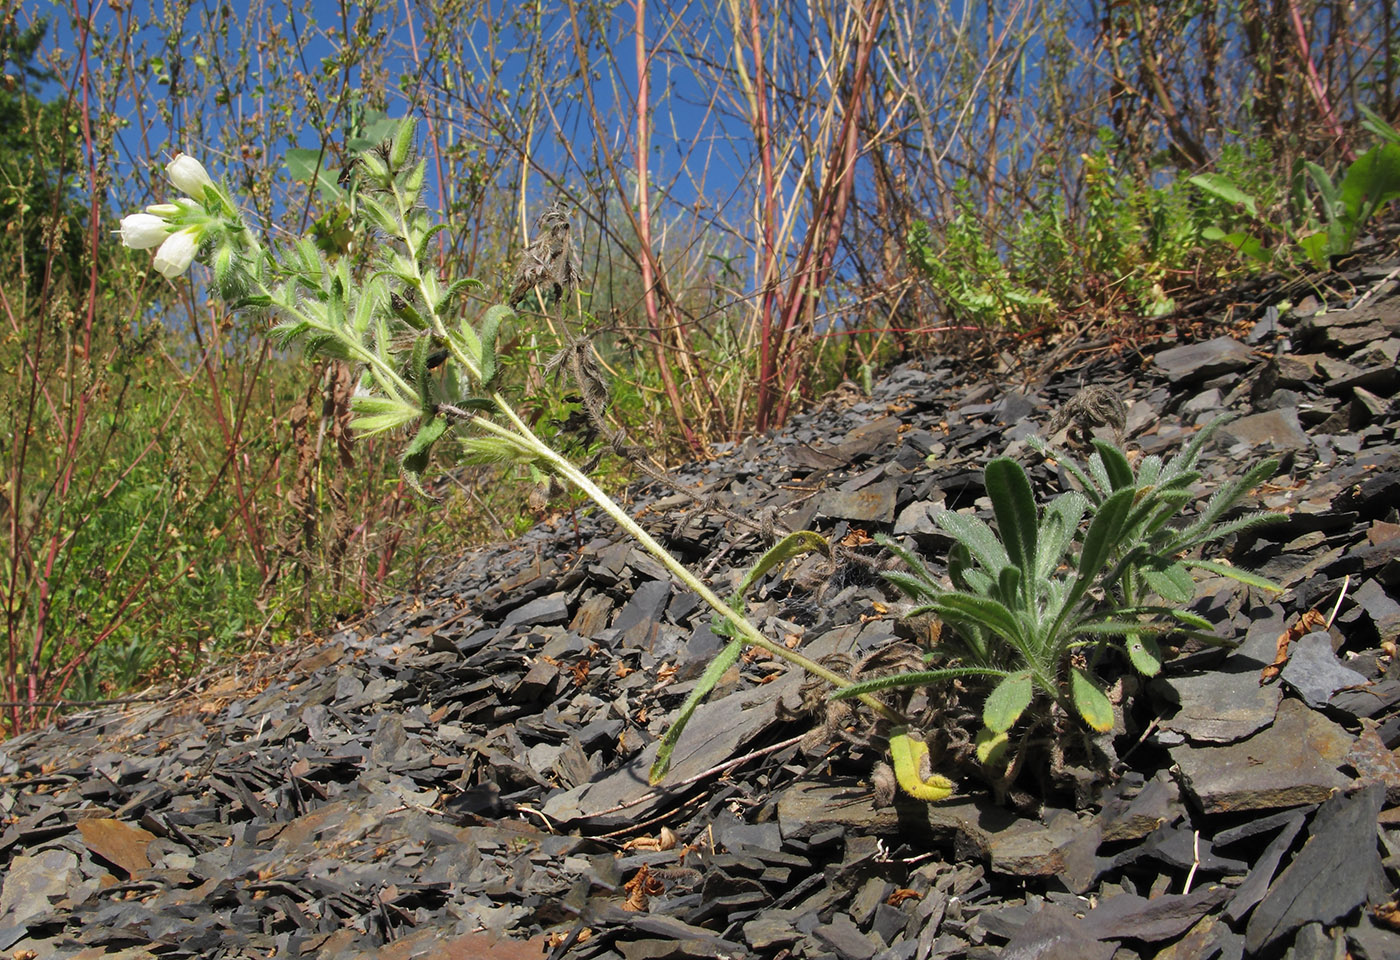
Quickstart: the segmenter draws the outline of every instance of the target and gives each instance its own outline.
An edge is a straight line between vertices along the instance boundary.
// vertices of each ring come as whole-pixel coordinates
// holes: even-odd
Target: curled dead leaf
[[[1275,660],[1261,671],[1259,683],[1261,686],[1277,678],[1288,661],[1290,647],[1297,640],[1314,630],[1323,629],[1326,625],[1326,617],[1316,609],[1311,609],[1302,614],[1296,623],[1281,634],[1277,640]]]

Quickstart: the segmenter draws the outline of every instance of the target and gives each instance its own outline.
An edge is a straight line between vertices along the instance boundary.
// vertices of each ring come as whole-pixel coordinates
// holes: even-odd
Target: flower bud
[[[178,154],[166,167],[166,173],[169,180],[176,189],[197,199],[203,198],[206,189],[213,186],[213,181],[201,163],[188,154]]]
[[[168,220],[180,215],[182,211],[181,206],[177,203],[162,203],[150,205],[145,208],[146,213],[161,218]],[[184,200],[183,203],[192,203],[192,201]]]
[[[186,271],[193,260],[198,249],[198,238],[195,230],[185,229],[169,235],[160,246],[154,260],[154,268],[168,279],[175,279]]]
[[[162,244],[171,236],[168,223],[161,217],[147,213],[139,213],[126,216],[120,222],[120,235],[123,244],[132,249],[148,249]]]

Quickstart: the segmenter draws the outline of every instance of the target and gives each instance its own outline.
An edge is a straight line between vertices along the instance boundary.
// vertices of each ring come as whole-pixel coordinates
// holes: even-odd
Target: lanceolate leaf
[[[1084,497],[1078,493],[1070,492],[1059,496],[1047,507],[1042,518],[1037,546],[1038,554],[1033,574],[1042,580],[1052,577],[1062,562],[1079,529],[1079,525],[1088,506]]]
[[[480,342],[480,365],[479,372],[483,386],[490,387],[497,373],[496,344],[502,321],[514,316],[514,312],[509,307],[498,304],[488,308],[482,319],[479,332]]]
[[[988,572],[995,576],[1009,561],[1006,550],[987,524],[977,518],[950,511],[946,511],[937,515],[936,521],[967,549]]]
[[[651,784],[656,785],[666,774],[674,747],[695,709],[713,689],[725,672],[737,659],[745,644],[744,640],[728,622],[716,624],[717,633],[734,637],[709,666],[683,705],[676,721],[664,736],[655,761],[649,775]],[[801,530],[788,535],[764,553],[748,572],[728,603],[737,611],[742,611],[744,599],[754,584],[775,567],[790,559],[815,551],[830,556],[830,547],[825,538],[811,530]]]
[[[941,801],[951,795],[954,786],[950,780],[932,771],[927,743],[911,737],[906,729],[901,727],[892,732],[889,743],[892,761],[897,781],[903,790],[916,798],[930,802]]]
[[[1014,614],[1003,604],[990,598],[955,592],[949,592],[929,605],[946,620],[956,622],[968,622],[985,627],[1019,648],[1023,641],[1021,628]]]
[[[988,696],[983,706],[983,721],[988,729],[996,733],[1006,732],[1011,727],[1030,704],[1033,694],[1033,683],[1030,671],[1022,671],[1008,676],[999,683]]]
[[[1070,682],[1071,694],[1075,707],[1087,724],[1098,732],[1106,732],[1112,729],[1114,720],[1112,706],[1106,694],[1094,680],[1077,667],[1072,667],[1070,671]]]
[[[1132,469],[1126,457],[1117,447],[1098,438],[1094,438],[1093,443],[1103,464],[1113,490],[1135,485]]]
[[[988,668],[968,667],[952,667],[947,668],[898,674],[870,679],[833,691],[829,695],[832,700],[848,699],[889,689],[914,686],[923,686],[960,678],[977,676],[992,677],[1005,677],[1007,672]]]
[[[1168,603],[1181,604],[1189,602],[1195,596],[1195,583],[1186,567],[1179,562],[1173,563],[1158,562],[1144,566],[1142,574],[1148,585]]]
[[[429,463],[432,445],[440,438],[447,428],[448,420],[438,416],[433,416],[424,422],[402,457],[400,462],[402,477],[416,492],[425,497],[429,496],[423,488],[421,478]]]
[[[1283,592],[1283,588],[1267,579],[1237,568],[1216,562],[1200,560],[1183,561],[1185,565],[1195,569],[1199,569],[1235,580],[1240,583],[1276,594]]]
[[[1038,515],[1034,497],[1025,471],[1017,462],[1008,457],[998,457],[988,464],[984,472],[985,484],[992,503],[1001,537],[1012,564],[1027,573],[1035,569],[1038,528]]]
[[[744,647],[743,639],[734,639],[729,642],[711,662],[682,706],[676,720],[663,737],[655,760],[649,772],[649,781],[652,786],[659,784],[669,770],[671,755],[689,720],[698,706],[719,682],[725,673],[738,659]]]
[[[1155,676],[1161,670],[1161,653],[1155,639],[1148,635],[1141,633],[1134,633],[1127,636],[1126,648],[1130,661],[1135,669],[1145,676]]]
[[[403,426],[422,417],[423,411],[416,405],[384,397],[354,397],[351,402],[351,410],[354,416],[349,425],[359,436],[367,436]]]
[[[796,557],[811,552],[818,552],[830,557],[830,547],[825,538],[813,531],[801,530],[786,536],[764,553],[748,572],[736,591],[738,596],[745,596],[755,583],[778,565]]]

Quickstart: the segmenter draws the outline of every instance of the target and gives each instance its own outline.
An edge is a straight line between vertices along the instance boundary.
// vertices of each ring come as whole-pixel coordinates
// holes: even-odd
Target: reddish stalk
[[[1322,116],[1323,121],[1335,139],[1342,154],[1348,162],[1355,162],[1356,156],[1336,115],[1327,92],[1326,86],[1318,74],[1312,55],[1304,24],[1296,0],[1288,0],[1288,7],[1299,57],[1303,64],[1306,85]]]
[[[699,451],[702,447],[685,415],[683,403],[666,355],[657,301],[656,277],[657,273],[652,242],[649,200],[649,152],[650,134],[649,111],[650,70],[645,35],[646,0],[634,0],[634,36],[637,77],[636,132],[636,170],[638,197],[636,224],[645,313],[648,326],[655,340],[654,353],[666,395],[686,443],[692,450]]]
[[[810,320],[817,292],[823,289],[829,278],[854,186],[855,166],[861,152],[859,120],[876,40],[885,14],[885,0],[874,0],[862,20],[854,72],[844,104],[842,124],[833,150],[827,161],[812,221],[806,233],[795,270],[787,289],[780,326],[759,372],[758,397],[755,427],[761,433],[784,422],[791,407],[791,391],[805,367],[797,358],[795,337],[804,313]]]

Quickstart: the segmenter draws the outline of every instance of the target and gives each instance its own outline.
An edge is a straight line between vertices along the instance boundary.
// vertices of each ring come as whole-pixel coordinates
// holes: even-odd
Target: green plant
[[[1005,324],[1018,325],[1034,320],[1052,301],[1040,293],[1015,283],[998,252],[988,240],[985,226],[973,209],[968,181],[959,180],[953,191],[958,212],[944,227],[941,247],[937,247],[932,231],[925,222],[916,221],[905,238],[909,259],[956,318],[984,326]]]
[[[949,511],[939,515],[938,522],[956,541],[947,563],[951,587],[944,586],[912,553],[887,538],[880,540],[904,561],[909,571],[886,573],[889,581],[919,604],[910,615],[933,613],[954,630],[929,657],[937,667],[856,683],[831,695],[836,699],[898,687],[974,679],[994,682],[982,706],[983,728],[977,739],[977,758],[990,765],[1003,754],[1011,730],[1039,696],[1103,733],[1114,725],[1112,705],[1097,671],[1111,651],[1120,651],[1135,670],[1150,677],[1161,669],[1161,655],[1153,636],[1171,630],[1213,641],[1209,623],[1181,608],[1194,596],[1193,570],[1204,570],[1262,588],[1275,589],[1258,577],[1191,554],[1198,548],[1276,518],[1262,511],[1227,520],[1221,519],[1249,490],[1273,474],[1278,462],[1268,459],[1219,489],[1190,523],[1172,523],[1194,496],[1191,486],[1201,477],[1195,466],[1208,436],[1224,421],[1221,417],[1200,431],[1186,448],[1165,463],[1157,456],[1145,457],[1135,474],[1122,450],[1099,439],[1085,466],[1066,456],[1060,461],[1083,490],[1064,492],[1039,509],[1025,470],[1011,458],[996,458],[985,467],[985,486],[993,507],[996,529],[976,517]]]
[[[179,156],[166,168],[169,179],[190,198],[156,206],[122,220],[122,238],[131,246],[156,248],[157,268],[176,278],[196,259],[211,266],[217,291],[238,309],[275,318],[271,332],[283,346],[301,342],[309,356],[324,356],[354,364],[360,372],[349,424],[361,437],[409,432],[399,464],[404,480],[420,492],[435,446],[454,428],[467,462],[513,464],[561,480],[583,493],[722,617],[742,643],[757,646],[841,688],[850,681],[764,636],[730,603],[723,601],[648,534],[582,470],[529,426],[501,391],[497,344],[504,326],[519,321],[511,307],[497,302],[482,307],[468,299],[478,281],[442,278],[432,261],[433,239],[443,227],[432,224],[422,204],[426,163],[414,156],[414,122],[404,120],[389,139],[360,154],[344,182],[319,184],[350,211],[345,223],[368,249],[369,270],[358,274],[347,257],[323,250],[311,236],[302,236],[283,248],[266,246],[243,220],[227,184],[217,184],[194,158]],[[565,310],[576,279],[567,216],[552,207],[550,229],[521,272],[540,301]],[[589,342],[568,334],[557,366],[573,373],[589,423],[606,433],[601,412],[608,388]],[[817,535],[806,532],[783,540],[765,559],[769,564],[812,547]],[[873,709],[893,722],[900,718],[875,697],[861,697]]]
[[[1191,183],[1208,194],[1243,208],[1254,222],[1254,231],[1208,227],[1202,234],[1205,239],[1224,243],[1258,264],[1272,266],[1286,246],[1267,247],[1268,236],[1283,236],[1318,269],[1325,269],[1333,258],[1350,254],[1362,229],[1382,207],[1400,197],[1400,133],[1373,112],[1366,109],[1364,126],[1383,140],[1349,164],[1338,183],[1320,164],[1307,160],[1302,165],[1316,192],[1316,198],[1308,197],[1304,179],[1298,176],[1294,199],[1294,217],[1291,223],[1273,223],[1266,217],[1256,196],[1224,174],[1204,173],[1189,178]]]

